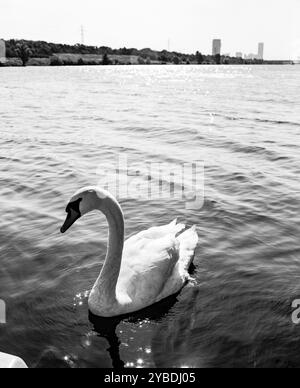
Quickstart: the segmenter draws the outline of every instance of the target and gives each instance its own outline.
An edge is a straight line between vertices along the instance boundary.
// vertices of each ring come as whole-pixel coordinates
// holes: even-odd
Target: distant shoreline
[[[291,60],[283,60],[271,61],[254,58],[255,59],[244,59],[241,57],[234,57],[222,55],[205,55],[198,51],[194,54],[187,54],[176,52],[171,52],[166,50],[158,51],[147,48],[140,50],[133,48],[127,48],[113,49],[109,47],[100,47],[80,45],[70,45],[50,43],[42,41],[18,40],[11,39],[11,40],[2,41],[5,46],[5,52],[6,60],[0,63],[1,67],[42,66],[75,66],[120,65],[292,65],[296,63]]]
[[[26,66],[29,67],[49,67],[78,66],[104,66],[103,61],[103,56],[80,55],[68,54],[56,54],[49,58],[45,57],[39,58],[30,58]],[[208,66],[217,65],[216,63],[204,62],[200,64],[196,62],[184,62],[178,63],[170,62],[154,61],[142,62],[137,56],[113,56],[108,56],[109,63],[104,64],[107,65],[120,66],[129,65],[134,66],[141,65],[146,66],[165,65],[172,66],[189,65]],[[252,61],[248,61],[245,63],[220,63],[219,65],[247,66],[252,65],[293,65],[297,64],[296,62],[287,60],[288,61],[262,61],[258,62]],[[20,58],[15,57],[13,58],[7,58],[4,62],[0,62],[0,67],[24,67]]]

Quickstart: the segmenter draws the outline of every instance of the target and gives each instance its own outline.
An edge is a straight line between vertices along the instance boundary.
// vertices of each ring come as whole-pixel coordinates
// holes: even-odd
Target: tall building
[[[5,62],[6,58],[6,48],[5,41],[1,39],[0,40],[0,62]]]
[[[258,48],[258,59],[263,60],[264,58],[264,43],[259,43]]]
[[[221,53],[222,41],[219,39],[214,39],[213,41],[212,54],[213,56],[220,55],[221,55]]]
[[[236,55],[237,58],[243,58],[243,53],[241,52],[237,52]]]

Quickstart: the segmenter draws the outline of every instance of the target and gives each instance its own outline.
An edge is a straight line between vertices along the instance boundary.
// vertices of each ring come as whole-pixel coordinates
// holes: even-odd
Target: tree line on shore
[[[55,66],[72,64],[67,60],[61,60],[58,56],[59,54],[88,55],[102,56],[103,59],[101,64],[105,65],[114,64],[118,64],[117,61],[111,61],[111,56],[133,56],[138,57],[138,63],[143,64],[160,63],[165,64],[169,63],[180,64],[236,64],[255,63],[255,61],[247,61],[241,58],[231,57],[204,55],[198,51],[194,54],[185,54],[177,52],[170,52],[166,50],[161,51],[157,51],[147,48],[140,50],[133,48],[126,48],[114,49],[104,46],[100,47],[94,46],[87,46],[79,44],[73,45],[50,43],[42,41],[18,40],[11,39],[6,42],[6,55],[8,59],[13,58],[19,58],[25,67],[30,58],[51,58],[50,64]],[[78,65],[89,64],[84,62],[82,58],[78,58]]]

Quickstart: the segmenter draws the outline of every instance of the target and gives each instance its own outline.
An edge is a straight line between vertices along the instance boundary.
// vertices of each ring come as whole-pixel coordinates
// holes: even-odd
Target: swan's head
[[[84,188],[73,195],[66,209],[67,216],[64,224],[61,229],[61,233],[65,233],[77,220],[86,214],[96,209],[104,212],[107,205],[106,202],[112,199],[112,196],[106,191],[102,189],[98,188]]]

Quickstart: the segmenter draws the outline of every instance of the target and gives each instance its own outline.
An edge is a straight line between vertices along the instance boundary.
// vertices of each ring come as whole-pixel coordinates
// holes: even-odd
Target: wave
[[[286,125],[300,127],[300,123],[292,121],[286,120],[263,119],[255,117],[235,116],[219,113],[214,113],[214,116],[223,118],[230,121],[249,121],[268,124],[277,125]]]

